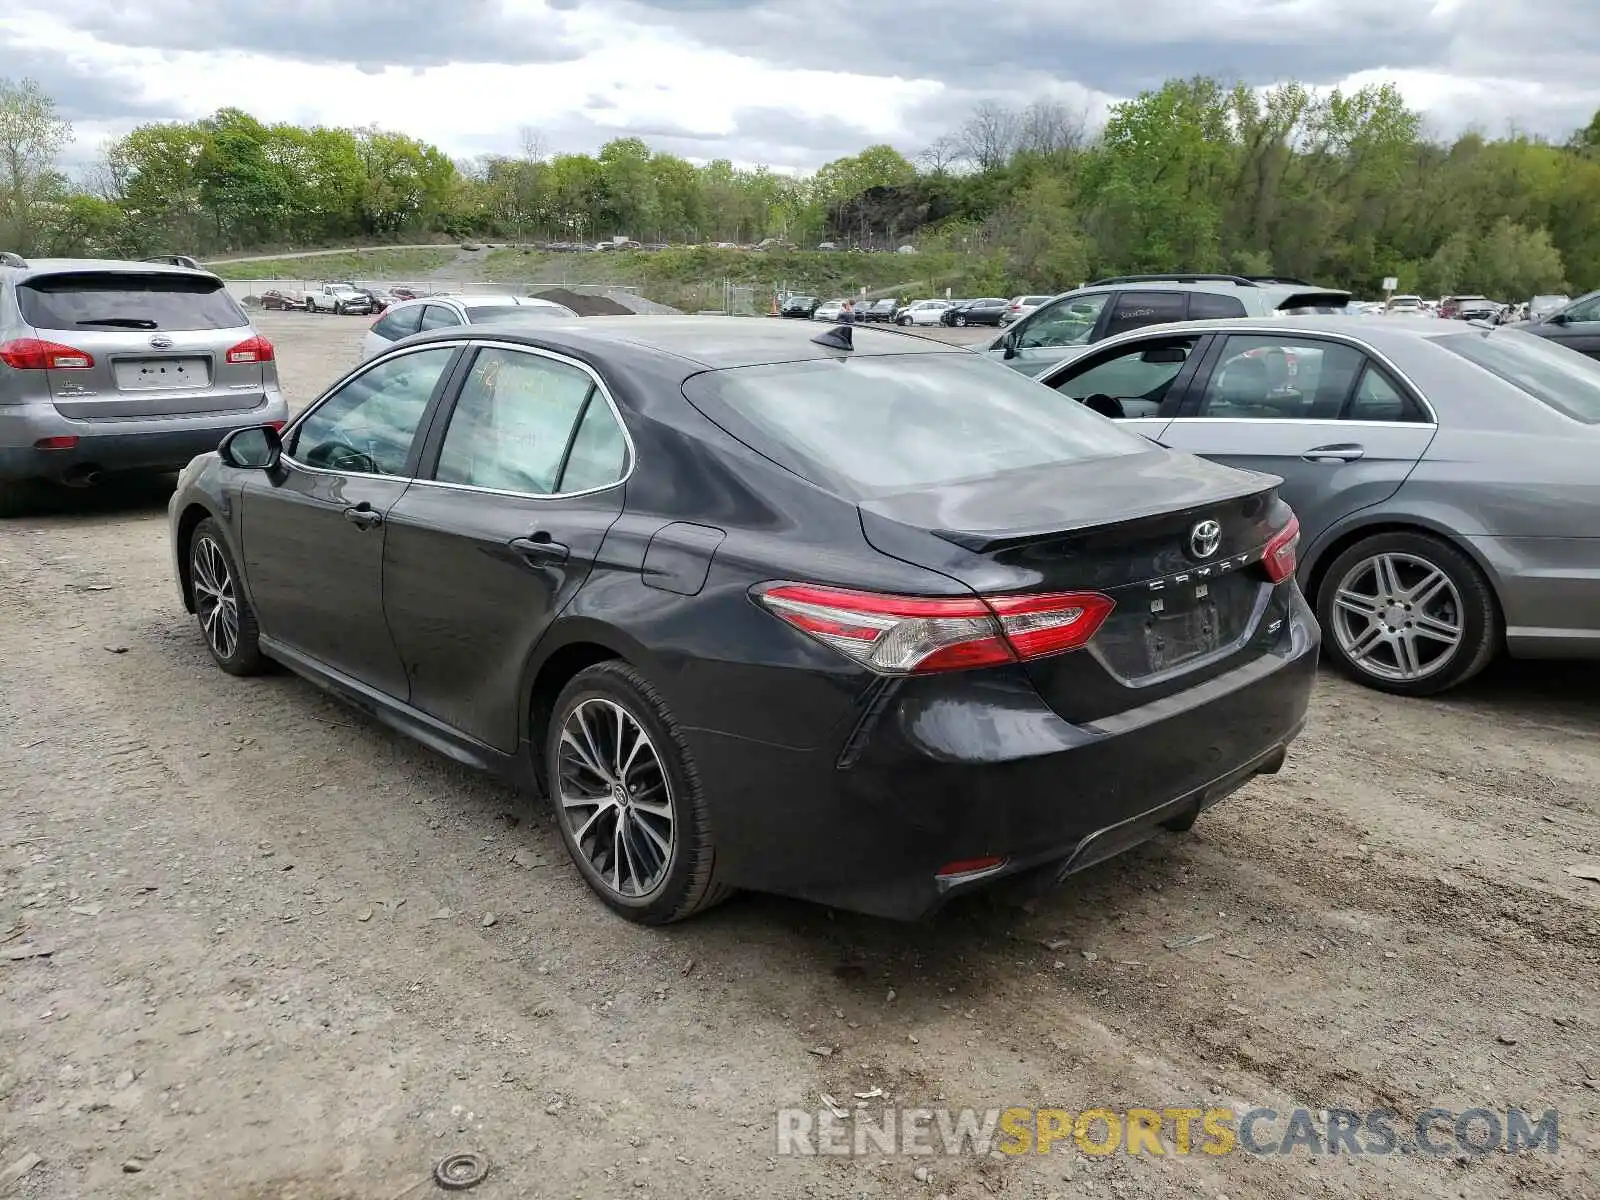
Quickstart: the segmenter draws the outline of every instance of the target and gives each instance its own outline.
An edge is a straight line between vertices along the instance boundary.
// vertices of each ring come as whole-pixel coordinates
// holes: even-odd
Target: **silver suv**
[[[40,480],[85,485],[110,472],[177,470],[198,454],[214,450],[222,437],[235,428],[287,421],[272,345],[258,334],[218,277],[202,270],[148,262],[57,259],[26,260],[0,254],[0,512],[20,507],[32,486]]]
[[[1035,377],[1054,364],[1083,354],[1089,346],[1108,337],[1145,326],[1190,320],[1287,315],[1308,310],[1344,309],[1350,298],[1349,292],[1323,288],[1298,279],[1217,274],[1125,275],[1103,279],[1062,295],[1024,316],[983,349],[1007,365]]]

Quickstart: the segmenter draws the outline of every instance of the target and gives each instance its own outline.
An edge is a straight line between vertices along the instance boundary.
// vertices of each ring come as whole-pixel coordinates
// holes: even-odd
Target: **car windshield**
[[[856,499],[992,476],[1029,467],[1150,451],[1152,445],[1006,367],[966,353],[845,357],[715,371],[696,376],[685,385],[686,396],[699,407],[709,400],[709,416],[720,406],[752,428],[787,463],[812,482],[839,481]]]
[[[134,329],[145,331],[179,331],[241,328],[249,322],[220,281],[205,276],[95,272],[78,272],[30,279],[15,290],[23,321],[38,329],[67,330],[79,328]]]
[[[1512,329],[1502,329],[1490,332],[1454,334],[1435,339],[1439,346],[1469,361],[1569,417],[1588,424],[1600,424],[1600,362],[1581,353]]]

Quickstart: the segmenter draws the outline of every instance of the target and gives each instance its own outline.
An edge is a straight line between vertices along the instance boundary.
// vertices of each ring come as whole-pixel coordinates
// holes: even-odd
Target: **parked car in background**
[[[1002,326],[1009,325],[1030,315],[1054,297],[1050,295],[1021,295],[1013,298],[1006,312],[1002,315],[1001,322]]]
[[[813,319],[821,321],[836,322],[842,313],[845,301],[841,299],[832,299],[818,305],[812,314]]]
[[[1077,357],[1089,346],[1126,330],[1174,321],[1250,316],[1259,317],[1278,316],[1295,309],[1317,306],[1342,308],[1351,300],[1348,292],[1283,278],[1196,274],[1124,276],[1104,279],[1055,298],[1013,325],[985,348],[991,356],[1026,374],[1037,375],[1057,362]]]
[[[1486,297],[1479,295],[1459,295],[1442,298],[1437,314],[1442,318],[1465,320],[1491,319],[1498,313],[1500,306]]]
[[[0,267],[0,512],[19,510],[37,498],[40,482],[90,484],[116,472],[172,472],[215,446],[230,430],[287,419],[272,343],[258,334],[221,279],[208,272],[156,263],[89,259],[23,259],[10,255]]]
[[[1521,327],[1524,331],[1596,359],[1600,359],[1600,290],[1580,297],[1555,312]]]
[[[900,326],[929,326],[941,324],[940,316],[949,305],[948,301],[936,299],[927,299],[914,302],[897,311],[895,321]]]
[[[204,270],[203,266],[192,256],[179,254],[169,254],[148,257],[140,260],[144,262],[157,263],[182,267],[192,270]]]
[[[785,299],[780,307],[780,314],[785,317],[809,319],[816,311],[821,302],[816,296],[790,296]]]
[[[324,312],[345,315],[369,315],[372,311],[372,296],[348,283],[324,283],[320,287],[297,294],[302,306],[310,313]]]
[[[404,301],[392,306],[363,337],[360,354],[363,362],[388,349],[393,342],[415,333],[450,327],[552,317],[573,319],[579,315],[566,306],[548,300],[508,294],[457,294]]]
[[[1010,302],[1004,298],[988,297],[964,301],[949,308],[940,316],[943,324],[960,327],[979,325],[1000,325],[1003,314],[1007,311]]]
[[[1566,307],[1571,301],[1567,295],[1535,295],[1528,301],[1526,319],[1533,321],[1539,321]]]
[[[302,310],[304,306],[301,300],[278,289],[269,289],[261,294],[260,301],[263,308],[274,311]]]
[[[1517,657],[1600,657],[1600,538],[1595,537],[1595,462],[1600,454],[1600,364],[1516,329],[1434,321],[1320,317],[1171,326],[1121,336],[1042,376],[1041,382],[1165,445],[1277,477],[1301,524],[1300,581],[1320,616],[1328,656],[1354,678],[1384,690],[1414,695],[1438,693],[1471,677],[1503,649]]]
[[[894,298],[885,298],[858,306],[858,318],[865,321],[889,323],[893,321],[900,305]]]
[[[1399,315],[1409,314],[1418,315],[1431,315],[1432,311],[1419,296],[1412,295],[1395,295],[1388,300],[1386,307],[1387,312]]]
[[[914,918],[997,882],[1035,891],[1169,829],[1188,829],[1205,809],[1280,764],[1306,718],[1320,634],[1294,580],[1296,521],[1271,480],[1162,449],[961,348],[862,327],[847,348],[794,322],[619,316],[614,319],[444,330],[392,348],[340,380],[284,430],[244,430],[186,469],[168,510],[178,588],[219,668],[245,676],[276,660],[462,763],[500,771],[545,795],[574,867],[601,900],[629,920],[655,925],[691,916],[744,887],[889,917]]]

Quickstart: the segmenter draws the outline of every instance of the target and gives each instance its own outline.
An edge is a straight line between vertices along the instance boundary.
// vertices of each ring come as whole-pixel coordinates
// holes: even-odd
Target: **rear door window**
[[[1341,343],[1259,335],[1235,336],[1226,338],[1216,365],[1205,387],[1196,416],[1208,418],[1294,420],[1337,418],[1366,359],[1358,349]]]
[[[157,273],[77,272],[28,279],[15,289],[22,319],[34,328],[57,330],[99,330],[180,331],[235,329],[249,325],[248,319],[219,280],[202,276]]]
[[[575,366],[528,352],[485,348],[479,352],[457,400],[440,451],[435,477],[437,481],[500,491],[537,495],[555,493],[578,421],[596,388],[590,376]],[[597,467],[589,458],[604,460],[604,446],[586,446],[584,470],[592,477]]]
[[[418,332],[423,306],[415,305],[392,310],[384,315],[373,327],[372,332],[385,339],[393,341]]]
[[[1187,305],[1187,294],[1180,291],[1130,291],[1119,294],[1105,333],[1106,338],[1141,327],[1185,320]]]

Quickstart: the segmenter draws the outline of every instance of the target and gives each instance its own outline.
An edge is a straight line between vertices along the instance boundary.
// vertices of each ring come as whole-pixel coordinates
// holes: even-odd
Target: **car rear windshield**
[[[969,353],[861,356],[729,369],[696,375],[684,385],[689,400],[726,427],[761,451],[818,485],[835,487],[858,499],[991,476],[1030,467],[1150,451],[1151,444],[1016,371]]]
[[[202,276],[152,273],[75,272],[29,279],[15,290],[23,320],[35,328],[57,330],[80,329],[166,331],[232,329],[247,326],[249,321],[219,280]]]
[[[1511,328],[1491,332],[1456,334],[1435,339],[1439,346],[1469,361],[1569,417],[1588,424],[1600,424],[1600,362],[1581,353]]]
[[[568,317],[577,315],[564,306],[524,305],[506,305],[504,306],[467,306],[466,311],[472,324],[487,323],[505,319],[525,316]]]

